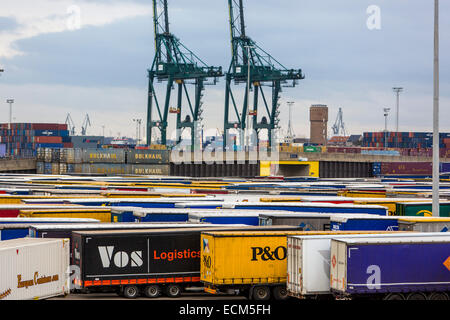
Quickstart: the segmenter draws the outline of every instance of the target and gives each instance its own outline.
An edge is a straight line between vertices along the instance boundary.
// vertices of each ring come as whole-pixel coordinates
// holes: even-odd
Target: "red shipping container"
[[[381,174],[432,174],[432,162],[383,162],[381,165]]]
[[[62,137],[56,136],[35,136],[35,143],[62,143]]]
[[[68,130],[68,125],[66,124],[58,124],[58,130]]]
[[[73,148],[73,143],[69,142],[71,143],[63,143],[63,148]]]
[[[46,123],[34,123],[31,125],[32,129],[33,130],[58,130],[58,124]]]

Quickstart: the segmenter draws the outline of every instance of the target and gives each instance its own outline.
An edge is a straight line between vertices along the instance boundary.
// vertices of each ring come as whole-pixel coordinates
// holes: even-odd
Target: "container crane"
[[[87,113],[86,116],[83,122],[83,124],[81,130],[81,135],[84,136],[86,135],[88,125],[89,126],[91,126],[90,119],[89,120],[89,116]]]
[[[343,136],[346,136],[346,131],[345,126],[343,120],[343,113],[342,108],[339,108],[338,114],[335,122],[333,126],[332,125],[333,134],[336,136],[338,136],[340,132],[341,132]]]
[[[224,149],[228,144],[227,133],[229,129],[237,129],[246,130],[248,124],[258,133],[256,139],[259,145],[259,133],[261,129],[268,129],[269,148],[273,145],[272,137],[279,124],[279,102],[282,86],[294,87],[304,76],[301,69],[288,69],[260,47],[246,34],[244,16],[243,0],[228,0],[231,32],[231,62],[226,77],[224,127]],[[238,106],[232,91],[232,82],[237,85],[246,83],[243,105]],[[266,97],[263,90],[263,86],[268,86],[272,88],[270,102]],[[265,115],[258,120],[260,99],[265,108]],[[253,86],[253,106],[250,108],[250,92]],[[230,108],[234,110],[236,120],[230,120]]]
[[[191,51],[182,44],[179,39],[169,32],[168,0],[153,0],[153,17],[155,44],[155,54],[152,65],[148,72],[149,81],[148,88],[147,125],[147,145],[152,144],[152,128],[160,129],[161,137],[161,144],[167,145],[167,130],[169,122],[169,114],[176,114],[177,143],[181,142],[181,131],[185,128],[190,128],[191,145],[193,149],[196,135],[200,133],[198,123],[202,120],[202,101],[204,86],[208,84],[216,84],[218,78],[223,76],[222,67],[213,67],[207,65]],[[166,82],[165,96],[163,101],[159,101],[156,95],[155,84],[155,79],[159,82]],[[175,85],[177,89],[177,96],[176,107],[171,106],[171,92]],[[188,84],[193,85],[194,89],[193,99],[189,96]],[[206,83],[206,79],[212,79],[212,83]],[[183,94],[187,103],[183,104]],[[183,114],[187,116],[182,122]],[[156,115],[152,114],[156,109]]]
[[[75,134],[75,125],[71,117],[70,113],[68,113],[66,118],[65,123],[66,124],[68,125],[68,128],[70,135],[74,136]]]

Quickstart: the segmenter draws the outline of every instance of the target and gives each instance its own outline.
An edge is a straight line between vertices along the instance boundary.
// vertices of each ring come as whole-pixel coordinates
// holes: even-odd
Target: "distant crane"
[[[295,135],[293,130],[292,117],[292,105],[295,103],[291,101],[288,101],[287,103],[289,107],[289,119],[287,133],[285,138],[285,142],[288,143],[292,143]]]
[[[83,122],[83,124],[81,130],[81,135],[84,136],[86,135],[87,127],[92,125],[91,124],[89,117],[89,116],[87,113],[86,116]]]
[[[343,136],[346,136],[346,131],[345,126],[343,120],[343,113],[342,108],[339,108],[338,114],[335,122],[333,126],[332,127],[333,133],[335,136],[339,136],[340,133],[340,131]]]
[[[68,113],[66,118],[65,123],[66,124],[68,125],[68,128],[70,135],[74,136],[75,134],[75,125],[71,117],[70,113]]]

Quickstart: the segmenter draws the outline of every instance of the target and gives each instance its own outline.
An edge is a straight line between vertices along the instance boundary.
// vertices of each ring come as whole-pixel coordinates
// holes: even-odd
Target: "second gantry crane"
[[[200,130],[196,127],[201,119],[202,109],[202,98],[205,84],[216,84],[218,78],[223,76],[222,67],[213,67],[207,65],[191,51],[182,44],[169,30],[168,0],[153,0],[153,20],[155,36],[155,54],[151,68],[148,72],[149,83],[148,90],[147,129],[147,145],[152,144],[152,128],[158,128],[161,134],[160,144],[167,145],[167,132],[169,121],[169,114],[176,114],[177,143],[181,142],[181,131],[185,128],[190,128],[191,146],[193,148],[195,137]],[[155,80],[166,83],[165,96],[162,101],[158,100],[155,87]],[[176,106],[171,106],[171,91],[176,85],[177,95]],[[188,85],[194,85],[194,96],[192,100],[189,94]],[[209,83],[205,83],[209,79],[213,81]],[[185,120],[181,119],[185,114]]]
[[[240,129],[242,133],[250,125],[256,133],[256,143],[260,142],[258,136],[261,129],[267,129],[269,147],[273,146],[273,137],[279,121],[279,102],[282,86],[295,86],[300,79],[305,79],[301,69],[288,69],[257,45],[251,38],[246,35],[243,0],[228,0],[231,32],[231,62],[226,77],[225,102],[224,129],[224,148],[227,148],[229,143],[227,134],[229,129]],[[243,105],[239,106],[232,91],[232,84],[246,84]],[[271,97],[267,99],[262,86],[268,86],[272,88]],[[231,106],[234,110],[236,120],[230,121],[230,112]],[[260,101],[266,109],[260,113],[266,115],[259,117]],[[253,86],[253,103],[250,107],[250,92]]]

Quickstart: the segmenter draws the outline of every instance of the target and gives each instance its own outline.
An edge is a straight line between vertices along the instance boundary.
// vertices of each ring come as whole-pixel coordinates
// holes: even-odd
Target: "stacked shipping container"
[[[433,133],[423,132],[364,132],[362,144],[363,147],[382,148],[396,148],[400,150],[401,155],[414,156],[432,156],[433,137]],[[440,138],[439,145],[441,158],[450,156],[450,133],[440,133]],[[407,149],[403,151],[400,149]]]
[[[5,148],[4,156],[21,157],[35,157],[37,148],[68,148],[72,147],[71,140],[67,128],[67,124],[43,123],[2,123],[0,126],[0,143],[5,145],[4,150]],[[2,152],[0,152],[0,157],[2,156]]]
[[[72,174],[72,173],[112,175],[169,175],[169,151],[152,149],[144,150],[108,149],[38,149],[37,156],[37,174]]]

